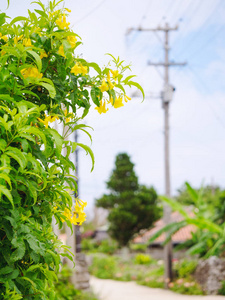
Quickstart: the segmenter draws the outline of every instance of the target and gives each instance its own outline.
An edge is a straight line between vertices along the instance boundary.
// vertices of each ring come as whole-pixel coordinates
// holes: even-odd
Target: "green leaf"
[[[8,199],[9,200],[13,207],[14,209],[14,205],[12,196],[10,192],[5,186],[1,185],[0,186],[0,193],[4,194]]]
[[[0,269],[0,275],[3,275],[11,273],[14,269],[11,267],[7,266]]]
[[[92,63],[88,63],[88,66],[93,68],[100,76],[102,72],[101,69],[97,63],[91,62]]]
[[[91,97],[94,103],[98,106],[100,106],[99,96],[100,92],[100,89],[96,87],[92,87],[91,90]]]
[[[77,145],[84,149],[86,152],[86,154],[89,154],[91,158],[92,162],[92,166],[91,171],[93,171],[94,167],[94,165],[95,161],[93,152],[89,146],[88,148],[88,146],[81,143],[77,143]]]
[[[178,228],[178,231],[181,227],[179,225],[184,222],[182,221],[180,222],[174,222],[169,224],[165,226],[159,230],[154,234],[151,237],[148,242],[151,243],[154,241],[164,233],[166,232],[170,232],[171,230],[175,232],[176,232],[176,228]],[[170,237],[171,239],[171,236]]]
[[[40,138],[43,142],[46,147],[46,138],[44,133],[39,129],[33,126],[26,126],[19,130],[19,132],[20,136],[26,138],[30,140],[33,141],[32,135],[30,138],[31,139],[27,138],[29,137],[25,134],[28,133],[32,134]]]
[[[12,190],[12,188],[11,181],[9,176],[7,174],[1,173],[0,174],[0,178],[4,179],[9,185]]]
[[[33,287],[36,287],[36,284],[34,283],[35,282],[30,279],[30,278],[24,276],[20,277],[21,280],[25,280],[29,282],[30,282]]]
[[[93,130],[93,128],[87,125],[83,124],[79,124],[75,125],[72,129],[72,133],[73,132],[76,130],[81,130],[86,133],[89,137],[92,142],[92,138],[90,133],[83,128],[89,128]]]
[[[24,241],[23,240],[19,240],[21,241],[18,241],[18,248],[12,253],[11,258],[10,258],[12,262],[15,262],[22,259],[24,257],[26,248],[25,247]]]
[[[27,50],[27,51],[32,57],[33,55],[33,59],[34,58],[39,71],[40,73],[42,69],[42,62],[40,56],[35,52],[31,50]]]
[[[172,199],[168,198],[164,196],[160,196],[160,200],[161,199],[169,205],[174,211],[178,211],[185,219],[189,219],[189,215],[188,214],[183,207],[183,206],[176,201]]]
[[[2,26],[5,22],[6,14],[5,13],[1,13],[0,16],[0,26]],[[7,0],[8,4],[9,7],[9,0]],[[8,8],[8,7],[7,6],[7,8]]]
[[[56,92],[55,88],[51,85],[42,81],[41,83],[41,80],[38,84],[42,86],[47,89],[51,98],[54,98],[56,96]]]
[[[16,160],[22,169],[24,169],[26,167],[27,161],[25,155],[18,149],[14,147],[9,147],[7,148],[8,150],[4,153],[8,156],[11,157]]]
[[[187,190],[189,194],[194,202],[195,203],[197,203],[198,197],[198,193],[192,188],[188,182],[185,182],[185,184],[187,188]]]
[[[127,77],[123,80],[124,84],[128,84],[126,83],[132,78],[137,76],[135,75],[131,75]]]
[[[40,253],[40,248],[36,239],[33,235],[29,234],[27,234],[26,237],[26,239],[30,247],[34,252],[39,253]]]
[[[35,9],[34,9],[37,13],[43,17],[48,18],[47,14],[43,11]]]
[[[0,150],[4,151],[7,145],[6,141],[4,139],[0,139]]]
[[[123,91],[124,94],[126,94],[124,87],[120,84],[116,84],[116,86],[114,87],[116,87]]]
[[[7,101],[9,103],[15,102],[13,101],[14,99],[13,98],[6,94],[0,94],[0,99],[3,100]]]
[[[10,27],[11,26],[15,23],[21,21],[29,21],[28,18],[21,16],[17,16],[19,17],[15,17],[10,23]]]
[[[63,139],[61,135],[54,129],[49,128],[47,129],[46,129],[52,136],[55,142],[56,148],[56,152],[57,150],[58,155],[60,155],[62,151]]]
[[[126,84],[130,86],[134,86],[138,88],[141,92],[143,96],[143,101],[145,97],[145,95],[144,91],[140,84],[136,83],[138,82],[128,81]]]
[[[219,234],[223,233],[223,228],[222,228],[218,225],[207,219],[203,218],[199,218],[191,219],[193,218],[188,218],[186,219],[189,224],[192,224],[199,228],[203,229],[204,230],[209,230],[210,232],[219,233]]]

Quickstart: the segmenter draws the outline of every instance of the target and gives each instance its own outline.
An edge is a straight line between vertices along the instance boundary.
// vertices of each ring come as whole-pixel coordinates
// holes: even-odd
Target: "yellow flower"
[[[44,124],[47,129],[48,127],[48,123],[50,122],[51,123],[55,121],[55,120],[59,118],[56,116],[49,116],[45,115],[45,119],[43,120],[39,118],[38,119],[40,122]]]
[[[107,83],[106,82],[104,78],[100,87],[99,85],[99,87],[101,91],[101,92],[108,91],[109,88]]]
[[[97,105],[95,108],[101,115],[101,113],[105,113],[110,109],[107,108],[106,110],[106,102],[102,100],[100,102],[100,106],[98,107]]]
[[[64,52],[64,48],[62,44],[59,48],[58,53],[60,55],[64,57],[66,57]]]
[[[42,30],[41,29],[40,27],[36,27],[35,29],[34,27],[34,32],[36,33]]]
[[[35,67],[31,67],[29,68],[25,68],[21,70],[21,73],[24,78],[29,78],[27,77],[36,78],[42,78],[43,74],[41,73],[39,73],[38,69]]]
[[[131,100],[131,98],[126,95],[124,95],[124,101],[127,102],[129,102],[126,100]]]
[[[66,8],[65,9],[66,11],[70,13],[72,11],[70,9]]]
[[[80,66],[76,63],[71,69],[71,73],[75,73],[73,74],[77,75],[83,72],[82,71],[82,70]]]
[[[65,208],[65,210],[63,214],[68,220],[69,218],[70,223],[72,221],[71,212],[68,208]]]
[[[4,40],[6,43],[8,40],[8,36],[4,35],[4,37],[1,32],[0,35],[0,39]]]
[[[67,36],[67,39],[73,49],[75,47],[77,40],[78,39],[74,36]]]
[[[122,102],[122,97],[117,97],[114,102],[114,105],[113,102],[113,98],[110,99],[110,101],[114,108],[118,108],[124,106],[124,104]]]
[[[117,70],[112,71],[114,70],[110,70],[112,74],[114,79],[118,77],[119,73],[119,71]]]
[[[69,21],[67,24],[66,19],[66,17],[64,13],[62,17],[61,15],[60,18],[56,20],[56,23],[60,29],[64,29],[64,28],[68,29],[70,24]]]
[[[110,72],[108,72],[107,77],[107,81],[110,89],[112,89],[116,86],[111,82],[110,77]]]
[[[26,47],[32,47],[32,44],[30,39],[29,38],[25,38],[23,41],[23,45]]]
[[[109,88],[112,89],[116,86],[112,83],[112,82],[108,80]]]
[[[72,224],[77,225],[81,225],[86,219],[86,215],[84,211],[83,211],[85,206],[88,204],[80,199],[76,198],[75,203],[74,210],[72,211],[71,209],[67,208],[65,210],[63,214]]]
[[[88,71],[88,70],[87,66],[80,65],[81,70],[81,74],[84,75],[86,75]]]
[[[49,57],[48,56],[44,50],[42,53],[41,51],[40,57],[41,59],[45,57]]]
[[[23,35],[22,35],[18,37],[16,35],[14,38],[14,44],[16,44],[17,45],[19,41],[23,38]]]
[[[73,116],[74,118],[74,114],[67,111],[67,110],[68,109],[64,110],[64,113],[65,117],[67,117],[66,119],[65,122],[66,123],[70,121]],[[68,117],[66,116],[70,115],[72,116]]]

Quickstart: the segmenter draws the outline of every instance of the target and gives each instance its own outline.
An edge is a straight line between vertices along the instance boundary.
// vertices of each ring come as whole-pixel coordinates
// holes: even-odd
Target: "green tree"
[[[109,194],[105,194],[100,198],[96,200],[96,206],[105,208],[109,210],[108,220],[110,224],[109,230],[109,234],[118,242],[120,246],[127,246],[129,242],[141,229],[145,229],[151,227],[153,223],[160,217],[160,209],[157,203],[157,193],[153,187],[149,188],[143,185],[139,185],[137,177],[134,170],[134,165],[131,161],[129,156],[125,153],[119,153],[116,158],[115,167],[109,180],[106,184],[110,192]]]

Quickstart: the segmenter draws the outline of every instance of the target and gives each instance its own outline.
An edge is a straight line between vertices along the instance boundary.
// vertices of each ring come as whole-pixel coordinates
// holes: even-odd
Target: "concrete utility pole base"
[[[77,289],[82,290],[86,292],[89,292],[90,290],[90,276],[88,270],[88,266],[85,255],[84,253],[78,253],[76,254],[75,263],[75,285]]]

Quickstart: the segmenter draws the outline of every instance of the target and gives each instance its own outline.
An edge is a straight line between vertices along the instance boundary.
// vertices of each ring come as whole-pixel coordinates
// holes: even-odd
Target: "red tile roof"
[[[191,233],[196,231],[196,227],[193,225],[188,225],[182,228],[173,235],[172,238],[173,243],[180,243],[185,241],[191,238],[192,237]],[[134,240],[135,243],[147,243],[151,236],[157,232],[159,230],[165,226],[164,220],[162,219],[161,219],[156,222],[155,223],[153,228],[149,230],[148,230],[142,235],[137,236]],[[178,222],[183,220],[183,217],[177,212],[173,212],[171,215],[171,222]],[[165,233],[164,233],[156,239],[152,244],[156,244],[164,242],[165,238]],[[193,216],[193,213],[190,213],[190,217]]]

